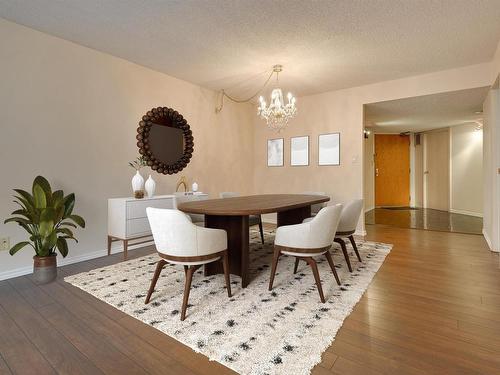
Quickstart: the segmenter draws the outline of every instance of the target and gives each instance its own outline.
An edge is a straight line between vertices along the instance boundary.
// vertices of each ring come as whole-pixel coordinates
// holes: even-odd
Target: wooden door
[[[449,209],[449,157],[449,133],[447,129],[443,131],[431,132],[424,134],[424,207],[439,210],[448,211]]]
[[[399,135],[395,135],[375,134],[375,206],[409,206],[410,202],[410,152],[409,154],[410,139],[408,135],[403,136]]]

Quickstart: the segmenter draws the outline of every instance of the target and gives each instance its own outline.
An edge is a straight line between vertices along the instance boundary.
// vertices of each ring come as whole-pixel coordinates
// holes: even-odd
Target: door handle
[[[377,167],[375,170],[375,176],[378,177],[379,176],[379,172]]]

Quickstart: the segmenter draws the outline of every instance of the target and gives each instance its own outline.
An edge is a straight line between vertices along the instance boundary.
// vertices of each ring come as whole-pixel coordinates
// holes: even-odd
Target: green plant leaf
[[[68,194],[64,199],[65,212],[64,213],[64,218],[67,218],[72,213],[75,203],[75,197],[74,193],[70,193],[72,194]]]
[[[22,241],[24,242],[20,242],[13,246],[9,251],[10,255],[13,255],[18,251],[24,247],[30,244],[30,242],[26,241]]]
[[[40,235],[43,237],[48,237],[54,230],[54,222],[50,220],[48,221],[40,221],[39,230]]]
[[[42,209],[47,207],[47,201],[45,193],[43,189],[40,185],[35,184],[33,187],[34,197],[35,207],[39,209]]]
[[[57,235],[55,231],[52,231],[49,236],[46,237],[44,241],[42,246],[46,249],[49,250],[53,249],[56,244],[58,239]]]
[[[85,228],[85,222],[83,218],[81,216],[77,215],[70,215],[68,218],[72,220],[78,225],[83,228]]]
[[[24,190],[20,189],[12,189],[17,193],[18,193],[20,197],[22,197],[25,201],[29,203],[29,205],[34,206],[34,197],[28,192]]]
[[[26,217],[27,219],[31,219],[30,212],[25,209],[17,209],[10,214],[13,215],[20,215]]]
[[[10,222],[15,222],[19,224],[21,224],[22,223],[27,225],[32,223],[27,219],[19,217],[12,217],[7,219],[4,222],[4,224],[6,224]]]
[[[52,206],[56,209],[57,209],[62,206],[63,206],[64,200],[64,194],[62,190],[56,190],[52,195]]]
[[[62,236],[58,238],[70,239],[74,240],[77,244],[78,242],[78,240],[76,238],[68,236]]]
[[[57,248],[63,257],[66,257],[68,253],[68,247],[66,239],[62,238],[58,238],[57,241],[57,245],[56,243]]]
[[[72,231],[68,228],[58,228],[57,231],[57,233],[62,233],[70,237],[73,237],[74,235]]]
[[[48,207],[41,210],[40,219],[42,221],[55,221],[56,216],[56,212],[54,208],[50,207]]]
[[[34,194],[34,189],[35,185],[36,185],[40,186],[43,190],[48,200],[52,197],[52,192],[50,184],[47,179],[42,176],[38,176],[34,179],[33,184],[33,196]]]
[[[59,225],[62,226],[71,226],[69,227],[77,228],[77,226],[71,222],[70,222],[64,221],[66,222],[63,222]]]

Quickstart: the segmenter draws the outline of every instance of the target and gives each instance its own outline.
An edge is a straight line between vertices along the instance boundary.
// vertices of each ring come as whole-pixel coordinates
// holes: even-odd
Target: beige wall
[[[195,149],[192,161],[182,174],[199,183],[200,189],[214,196],[221,190],[232,190],[250,193],[252,185],[253,123],[254,108],[248,105],[233,105],[227,102],[221,115],[215,115],[215,93],[146,68],[0,19],[0,164],[1,168],[0,201],[0,218],[4,219],[14,208],[11,197],[13,187],[29,188],[33,177],[38,174],[46,176],[58,188],[77,193],[76,211],[87,220],[87,229],[76,231],[81,243],[71,246],[70,255],[74,260],[97,254],[105,249],[107,218],[107,199],[111,197],[130,196],[130,181],[134,171],[126,163],[138,156],[135,138],[137,123],[142,115],[153,106],[170,106],[185,116],[193,130]],[[5,272],[30,269],[32,253],[27,248],[12,257],[6,252],[0,253],[0,276],[6,276]],[[180,175],[166,176],[152,173],[158,185],[157,194],[171,193]],[[23,239],[25,234],[13,224],[6,225],[0,224],[0,237],[11,236],[11,244]]]
[[[466,214],[477,216],[482,216],[483,207],[483,163],[482,130],[476,130],[476,123],[450,127],[450,131],[451,181],[451,212]]]

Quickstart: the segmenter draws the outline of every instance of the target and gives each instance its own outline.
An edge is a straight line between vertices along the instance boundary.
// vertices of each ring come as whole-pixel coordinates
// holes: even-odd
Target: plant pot
[[[45,284],[54,281],[57,277],[57,253],[49,256],[44,257],[34,256],[33,258],[34,262],[33,273],[33,279],[36,284]]]

